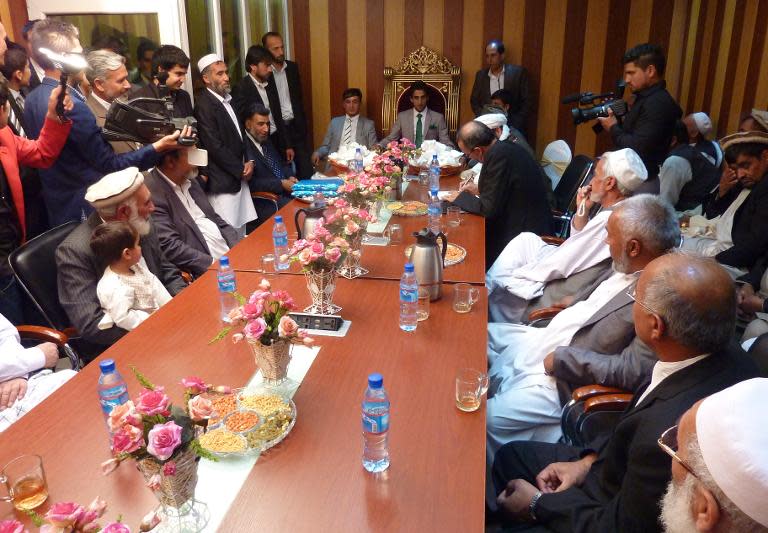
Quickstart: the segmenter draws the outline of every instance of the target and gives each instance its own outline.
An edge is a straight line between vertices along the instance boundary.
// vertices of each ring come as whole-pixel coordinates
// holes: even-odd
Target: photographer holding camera
[[[623,58],[625,81],[635,95],[634,102],[620,125],[610,108],[607,116],[597,118],[603,128],[610,132],[615,149],[631,148],[639,154],[648,171],[648,180],[637,193],[646,192],[659,193],[658,173],[668,151],[676,120],[680,119],[682,115],[681,109],[666,89],[666,84],[663,78],[666,62],[660,46],[645,43],[635,46],[626,52]]]

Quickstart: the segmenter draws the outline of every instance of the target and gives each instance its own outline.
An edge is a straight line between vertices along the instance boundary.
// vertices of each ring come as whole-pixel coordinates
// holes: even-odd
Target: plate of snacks
[[[402,216],[419,216],[427,214],[427,206],[425,203],[417,201],[395,201],[387,204],[386,207],[392,214]]]
[[[454,243],[449,243],[447,248],[446,255],[444,262],[444,266],[451,266],[459,263],[463,261],[467,254],[466,249]],[[411,245],[406,247],[404,251],[406,258],[410,257],[411,252],[413,245]]]

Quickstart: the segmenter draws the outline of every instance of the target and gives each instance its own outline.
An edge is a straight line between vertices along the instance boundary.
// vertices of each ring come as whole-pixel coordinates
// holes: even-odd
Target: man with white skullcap
[[[606,224],[614,206],[631,195],[645,181],[647,174],[645,167],[638,155],[631,149],[623,149],[615,152],[606,152],[598,162],[590,185],[579,190],[577,194],[578,212],[572,217],[570,237],[559,246],[547,244],[538,236],[529,232],[522,233],[509,242],[486,274],[486,284],[489,294],[489,322],[520,323],[533,310],[552,305],[592,284],[610,269],[610,252],[605,242]]]
[[[727,273],[712,259],[680,253],[670,253],[657,258],[645,267],[633,291],[632,320],[637,336],[658,356],[648,380],[635,391],[633,399],[612,430],[591,439],[585,447],[539,442],[512,442],[497,452],[492,473],[498,504],[508,522],[531,522],[547,531],[560,532],[653,533],[661,531],[659,502],[670,479],[670,458],[657,444],[658,437],[675,423],[696,402],[737,383],[758,376],[758,370],[751,358],[731,342],[735,327],[735,291]],[[718,436],[723,448],[715,453],[729,455],[733,469],[742,468],[754,460],[764,458],[765,451],[727,445],[739,443],[741,432],[730,433],[728,424]],[[741,420],[738,405],[732,405],[717,418]],[[751,419],[748,427],[760,430],[762,420]],[[757,397],[755,407],[765,405]]]
[[[682,120],[687,130],[690,145],[700,152],[716,167],[720,167],[723,159],[723,153],[717,141],[709,140],[710,135],[714,130],[713,125],[708,115],[703,112],[698,112],[687,115]]]
[[[227,65],[218,54],[208,54],[197,62],[206,89],[198,93],[195,102],[195,116],[198,122],[198,129],[202,147],[208,151],[208,165],[203,174],[207,177],[206,190],[212,207],[226,222],[236,230],[241,238],[245,236],[246,224],[257,217],[248,185],[253,171],[253,156],[247,153],[244,131],[233,107]]]
[[[664,432],[659,439],[659,446],[672,457],[672,477],[662,502],[661,519],[666,533],[716,532],[721,533],[768,532],[768,431],[763,423],[765,406],[768,401],[768,378],[755,378],[737,384],[698,402],[681,417],[679,424]]]
[[[177,268],[168,261],[161,249],[158,238],[150,222],[150,216],[154,209],[149,189],[145,186],[143,176],[135,166],[108,174],[88,188],[85,199],[96,211],[72,231],[56,250],[57,275],[59,300],[73,326],[80,334],[85,342],[78,346],[80,354],[85,361],[89,361],[124,335],[127,331],[116,326],[100,330],[98,324],[104,315],[96,291],[97,284],[104,272],[105,267],[94,254],[90,247],[91,236],[95,228],[104,222],[115,221],[127,221],[140,235],[142,254],[148,269],[160,280],[171,295],[177,295],[186,285]]]
[[[609,242],[613,269],[586,298],[564,309],[544,328],[518,324],[490,323],[488,328],[489,396],[487,407],[487,453],[490,466],[495,451],[505,443],[514,440],[534,440],[556,442],[561,436],[560,414],[575,384],[597,383],[632,390],[647,380],[655,358],[646,345],[636,339],[632,318],[632,299],[626,294],[636,283],[638,275],[650,261],[666,253],[679,242],[679,227],[672,208],[654,195],[639,195],[625,200],[615,207],[607,223],[607,236],[602,237]],[[561,387],[568,393],[560,395]]]

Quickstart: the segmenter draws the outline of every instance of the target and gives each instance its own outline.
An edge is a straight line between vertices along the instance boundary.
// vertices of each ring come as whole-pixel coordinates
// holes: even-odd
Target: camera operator
[[[681,109],[666,89],[666,84],[663,78],[666,62],[660,46],[645,43],[635,46],[626,52],[623,58],[625,81],[635,95],[634,102],[620,125],[610,109],[607,117],[597,119],[602,127],[610,132],[615,149],[631,148],[639,154],[648,171],[648,179],[637,193],[646,192],[659,193],[658,173],[668,151],[676,120],[680,119],[682,115]]]

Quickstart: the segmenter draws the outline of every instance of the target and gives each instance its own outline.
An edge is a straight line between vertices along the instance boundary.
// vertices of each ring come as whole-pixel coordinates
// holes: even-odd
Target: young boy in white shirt
[[[141,252],[138,233],[126,222],[116,221],[102,224],[95,229],[91,238],[90,245],[95,255],[103,261],[107,266],[97,286],[97,295],[105,314],[99,323],[99,329],[107,329],[115,325],[129,331],[134,329],[152,313],[172,298],[160,280],[148,269]]]

